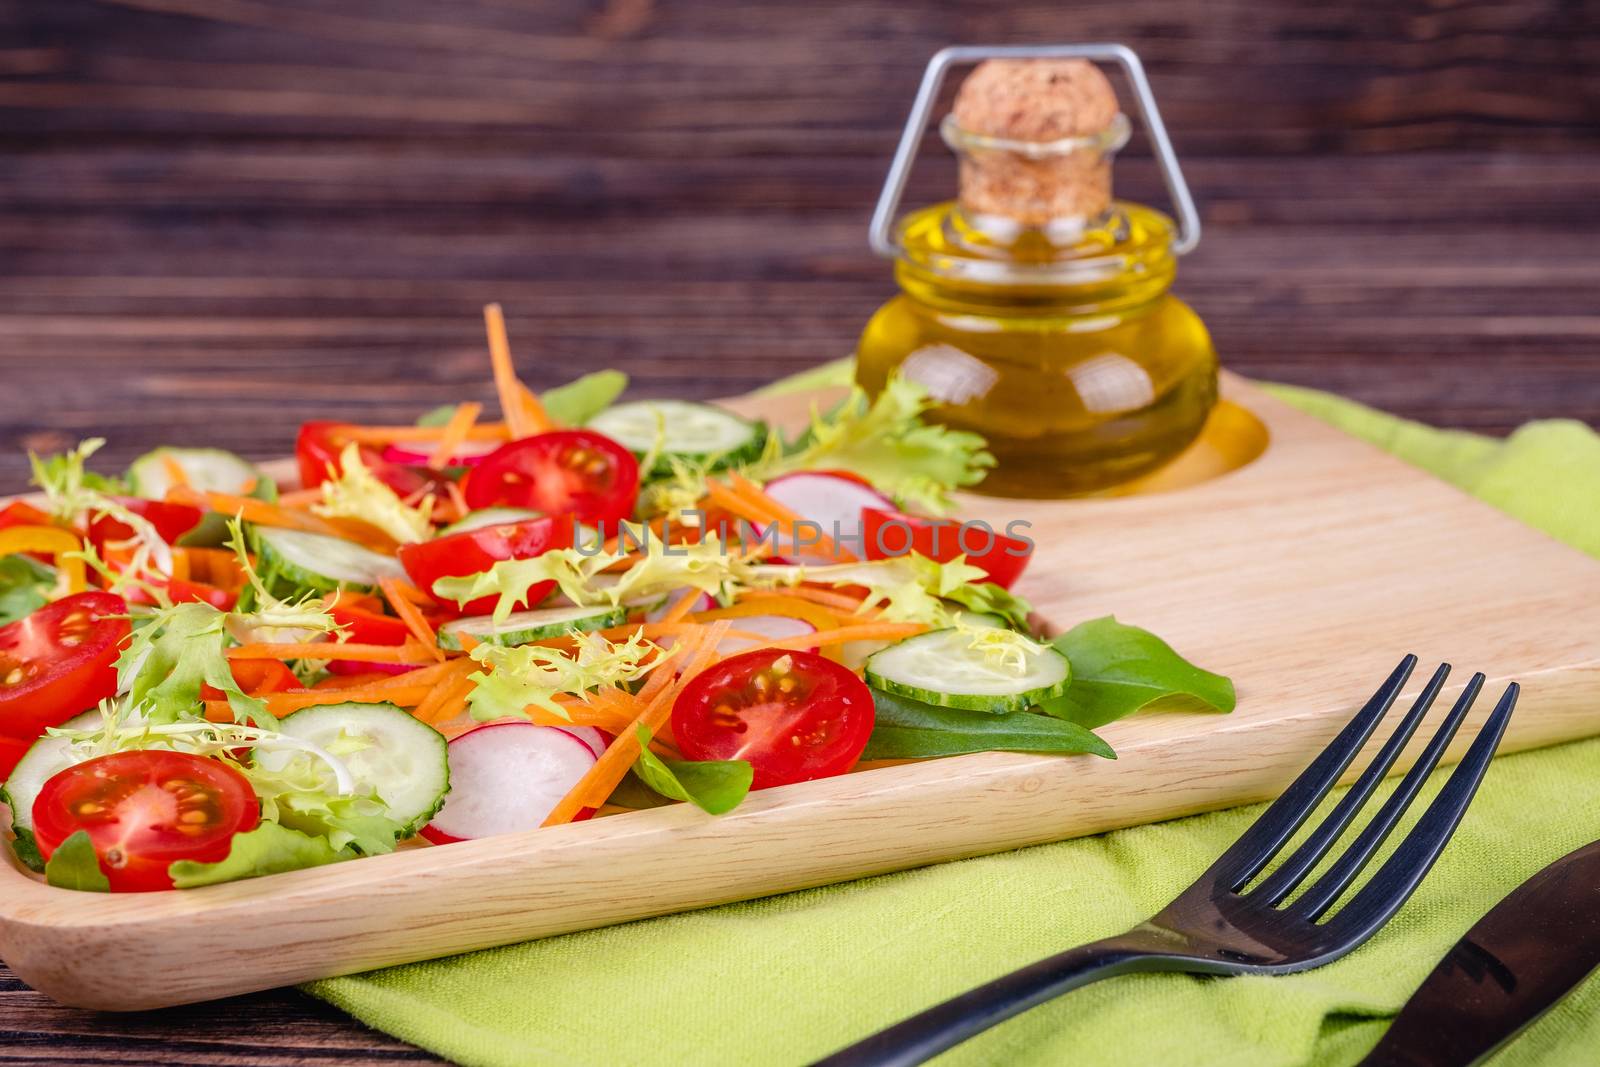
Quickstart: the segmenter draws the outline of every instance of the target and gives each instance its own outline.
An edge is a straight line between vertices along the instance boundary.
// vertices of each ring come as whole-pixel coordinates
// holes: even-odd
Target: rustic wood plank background
[[[628,369],[639,393],[702,397],[734,392],[849,351],[864,319],[892,291],[888,269],[865,248],[865,221],[923,62],[944,43],[1121,39],[1144,56],[1208,227],[1200,250],[1184,262],[1178,288],[1208,321],[1226,364],[1248,374],[1332,388],[1433,423],[1503,432],[1529,417],[1565,415],[1600,424],[1600,206],[1600,23],[1593,0],[1098,0],[989,4],[910,0],[679,0],[0,0],[0,490],[21,486],[24,445],[48,450],[99,433],[115,463],[158,443],[217,443],[259,458],[283,453],[306,416],[400,420],[447,399],[490,397],[477,308],[491,298],[505,302],[522,367],[542,387],[602,365]],[[0,970],[0,1062],[306,1063],[428,1058],[290,992],[148,1017],[105,1017],[54,1007]],[[1123,196],[1160,200],[1148,155],[1138,139],[1116,172]],[[933,141],[909,202],[945,196],[954,167]]]

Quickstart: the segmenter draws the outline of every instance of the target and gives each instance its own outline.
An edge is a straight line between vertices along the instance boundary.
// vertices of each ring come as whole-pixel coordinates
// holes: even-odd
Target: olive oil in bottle
[[[895,369],[925,387],[938,403],[931,415],[949,425],[983,434],[998,460],[978,492],[1009,497],[1062,497],[1092,493],[1150,472],[1174,458],[1197,437],[1217,397],[1217,361],[1207,331],[1195,312],[1169,292],[1176,270],[1173,221],[1153,208],[1111,200],[1110,165],[1131,129],[1104,74],[1085,60],[987,60],[968,77],[940,131],[960,160],[960,199],[911,212],[898,223],[895,274],[901,291],[869,321],[858,346],[857,380],[875,394]]]

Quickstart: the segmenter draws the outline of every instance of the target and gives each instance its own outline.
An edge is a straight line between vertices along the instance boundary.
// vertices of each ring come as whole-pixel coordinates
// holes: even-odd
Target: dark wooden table
[[[439,402],[491,396],[478,307],[502,300],[523,371],[540,387],[604,365],[628,369],[638,394],[727,395],[850,351],[862,322],[892,290],[888,267],[866,251],[865,221],[923,62],[943,43],[1123,39],[1143,54],[1206,220],[1205,242],[1183,265],[1178,288],[1208,321],[1226,364],[1243,373],[1330,388],[1430,422],[1500,433],[1531,417],[1569,416],[1600,424],[1600,71],[1600,20],[1584,0],[1503,2],[1258,0],[974,3],[814,0],[802,3],[623,0],[0,0],[0,489],[21,487],[26,446],[49,450],[101,434],[112,465],[158,443],[216,443],[258,458],[283,454],[304,417],[404,420]],[[291,991],[137,1018],[59,1009],[0,971],[0,1062],[303,1063],[427,1058]],[[1160,201],[1148,155],[1138,138],[1116,171],[1122,196]],[[908,202],[947,196],[954,168],[933,139]]]

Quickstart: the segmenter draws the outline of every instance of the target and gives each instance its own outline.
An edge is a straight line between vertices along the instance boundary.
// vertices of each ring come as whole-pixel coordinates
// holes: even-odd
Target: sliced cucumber
[[[612,438],[642,457],[660,449],[654,472],[665,473],[671,470],[668,458],[674,456],[695,463],[721,467],[755,458],[763,448],[767,433],[766,425],[747,420],[717,407],[678,400],[652,400],[616,405],[589,420],[588,427]]]
[[[348,587],[371,589],[383,578],[406,579],[406,572],[397,560],[340,538],[296,530],[256,527],[255,534],[261,558],[259,569],[265,579],[277,587],[331,591]]]
[[[175,483],[168,468],[170,461],[181,470],[188,485],[198,490],[234,494],[250,494],[269,501],[276,498],[276,484],[254,465],[234,454],[221,449],[160,447],[139,457],[130,465],[129,478],[134,493],[148,499],[162,500]]]
[[[603,629],[623,623],[628,615],[628,608],[590,607],[571,606],[542,609],[512,613],[504,622],[497,625],[491,616],[476,616],[451,621],[439,629],[439,645],[446,650],[460,650],[463,646],[462,635],[470,636],[480,642],[511,646],[568,634]]]
[[[951,628],[918,635],[901,641],[871,656],[865,664],[866,681],[875,688],[930,704],[963,709],[998,712],[1021,710],[1065,692],[1070,678],[1070,665],[1066,657],[1048,645],[1025,653],[1021,664],[1001,662],[971,647],[971,631]]]
[[[543,513],[535,510],[505,507],[492,507],[469,512],[460,520],[439,530],[436,537],[443,537],[499,525],[512,524],[542,517]]]
[[[0,800],[10,808],[13,832],[16,838],[14,849],[19,859],[33,870],[42,871],[43,863],[34,840],[33,803],[47,781],[76,762],[70,756],[70,742],[64,738],[46,735],[35,741],[15,766],[0,791]],[[90,710],[61,724],[63,728],[77,730],[94,728],[103,721],[99,710]]]
[[[337,753],[350,771],[359,792],[375,792],[409,834],[426,824],[443,804],[449,785],[446,738],[432,727],[391,703],[345,703],[307,707],[284,718],[279,724],[279,731]],[[259,760],[287,760],[284,752],[259,752]]]

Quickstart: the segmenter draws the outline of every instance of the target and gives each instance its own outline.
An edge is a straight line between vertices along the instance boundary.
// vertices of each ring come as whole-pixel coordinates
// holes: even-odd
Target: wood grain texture
[[[1113,499],[1042,502],[962,498],[959,511],[999,528],[1026,519],[1037,547],[1019,587],[1051,630],[1113,611],[1158,631],[1186,654],[1236,679],[1241,704],[1228,718],[1187,712],[1145,712],[1102,729],[1118,760],[993,752],[882,768],[758,792],[731,814],[714,818],[683,804],[184,892],[93,896],[49,887],[10,861],[0,868],[0,953],[29,984],[66,1004],[121,1011],[163,1007],[759,896],[1220,808],[1276,795],[1335,734],[1404,650],[1463,667],[1444,693],[1449,701],[1475,668],[1487,672],[1491,694],[1513,679],[1527,689],[1501,749],[1511,751],[1592,735],[1600,662],[1587,635],[1600,627],[1599,563],[1230,377],[1225,392],[1263,421],[1273,442],[1256,462],[1186,490]],[[812,398],[788,397],[740,404],[781,424],[803,419]],[[1464,751],[1486,707],[1463,728],[1446,760]],[[1418,737],[1392,769],[1398,774],[1423,746]],[[1340,522],[1329,522],[1328,499],[1340,500]]]
[[[1600,424],[1599,210],[1592,194],[1600,147],[1599,25],[1584,0],[1269,0],[966,3],[581,0],[0,0],[0,490],[21,487],[23,443],[49,449],[104,432],[113,463],[166,440],[225,444],[258,458],[281,454],[306,412],[392,420],[461,395],[489,398],[476,310],[485,299],[505,300],[522,363],[541,385],[601,363],[629,369],[638,395],[722,396],[843,352],[890,283],[865,246],[865,218],[922,61],[943,43],[1105,38],[1127,41],[1144,55],[1206,220],[1206,241],[1184,265],[1178,290],[1205,315],[1227,364],[1250,374],[1332,388],[1431,422],[1503,432],[1530,416],[1571,415]],[[280,995],[246,998],[232,1008],[111,1019],[40,1006],[39,996],[0,982],[0,1059],[260,1063],[385,1058],[394,1045],[349,1023],[340,1031],[330,1012]],[[1117,172],[1127,196],[1159,197],[1139,142]],[[945,195],[953,170],[936,148],[912,189],[912,203]],[[251,1045],[279,1019],[292,1054]]]

